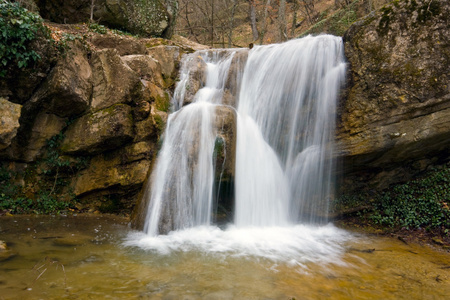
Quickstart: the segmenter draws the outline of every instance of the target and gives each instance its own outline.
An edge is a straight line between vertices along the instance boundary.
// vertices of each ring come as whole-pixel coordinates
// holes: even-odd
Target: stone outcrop
[[[95,112],[91,114],[87,114],[79,118],[71,125],[67,129],[65,133],[65,138],[61,146],[61,150],[67,154],[95,154],[110,150],[115,149],[125,144],[133,139],[133,119],[130,106],[123,104],[118,104]]]
[[[74,23],[89,22],[92,11],[94,20],[111,27],[115,28],[124,29],[132,33],[147,36],[158,36],[168,38],[172,37],[179,2],[171,0],[151,0],[147,1],[139,0],[78,0],[61,1],[51,0],[35,0],[36,3],[43,18],[59,23]]]
[[[31,91],[21,92],[19,88],[20,84],[11,85],[8,78],[0,78],[0,123],[0,168],[9,169],[13,177],[23,189],[23,193],[32,197],[44,189],[50,194],[66,199],[71,195],[76,196],[79,209],[129,212],[136,202],[138,194],[147,177],[159,145],[158,141],[167,120],[167,113],[180,59],[184,53],[193,51],[194,44],[185,45],[179,42],[165,41],[161,39],[140,39],[109,34],[90,34],[84,38],[66,42],[68,49],[64,55],[45,57],[41,65],[52,66],[46,74],[42,74],[39,83],[35,82]],[[70,25],[64,25],[64,29],[71,29]]]
[[[59,60],[37,92],[33,95],[32,99],[26,105],[33,110],[35,109],[29,106],[45,106],[48,111],[61,117],[70,117],[78,115],[82,113],[89,107],[92,91],[92,70],[86,53],[83,51],[81,42],[76,41],[72,46],[72,51],[69,52]]]
[[[7,148],[11,144],[12,140],[16,135],[19,127],[20,126],[19,121],[22,106],[18,104],[15,104],[4,99],[0,97],[0,109],[1,113],[0,118],[0,150]]]
[[[349,71],[347,98],[341,106],[338,136],[340,156],[343,160],[344,174],[343,190],[350,191],[362,188],[373,189],[381,189],[396,181],[404,181],[426,170],[430,165],[442,163],[449,159],[450,129],[450,89],[448,67],[450,63],[450,33],[448,25],[450,5],[448,1],[438,0],[429,1],[411,0],[401,0],[385,6],[378,11],[353,24],[344,36],[346,58],[349,62]]]

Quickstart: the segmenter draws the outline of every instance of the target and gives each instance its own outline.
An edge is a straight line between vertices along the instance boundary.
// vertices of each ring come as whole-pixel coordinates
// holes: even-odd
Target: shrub
[[[380,195],[376,202],[374,211],[370,218],[374,223],[391,227],[404,227],[408,229],[415,228],[443,228],[446,233],[450,227],[450,212],[449,208],[450,200],[450,166],[439,170],[435,169],[430,175],[424,178],[411,181],[407,183],[394,186]]]
[[[32,42],[40,35],[49,38],[49,30],[43,24],[43,20],[39,15],[29,11],[18,4],[20,3],[14,3],[4,0],[0,0],[0,67],[1,65],[0,77],[6,76],[8,69],[13,67],[24,68],[40,59],[39,54],[31,48]]]

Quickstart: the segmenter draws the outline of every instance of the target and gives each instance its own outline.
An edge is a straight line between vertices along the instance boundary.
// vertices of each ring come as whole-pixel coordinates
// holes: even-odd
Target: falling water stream
[[[327,222],[328,200],[333,197],[333,140],[336,102],[345,71],[342,39],[325,35],[300,39],[281,44],[255,47],[251,50],[205,50],[185,56],[162,144],[146,195],[145,223],[142,231],[130,230],[121,218],[90,216],[0,218],[0,239],[6,242],[8,250],[0,250],[0,299],[312,299],[441,299],[450,293],[450,260],[448,254],[435,252],[425,247],[404,244],[396,239],[368,237],[342,230]],[[233,200],[228,224],[214,224],[219,205],[225,205],[220,185],[225,177],[235,179],[230,195]]]
[[[164,137],[164,141],[150,187],[148,211],[144,231],[152,236],[171,231],[211,224],[213,205],[215,201],[214,186],[215,171],[213,158],[215,142],[218,134],[216,109],[221,106],[227,106],[236,111],[237,133],[236,152],[227,155],[235,155],[234,225],[238,227],[255,226],[260,227],[293,225],[301,222],[311,224],[326,219],[328,200],[332,193],[333,162],[332,158],[336,100],[345,74],[342,39],[337,37],[325,35],[305,38],[268,46],[258,46],[249,51],[246,64],[241,71],[230,75],[230,68],[238,68],[233,58],[239,50],[209,50],[194,53],[186,57],[173,101],[174,112],[170,115]],[[240,89],[235,88],[234,101],[231,106],[224,101],[228,81],[236,80],[239,75]],[[193,84],[202,85],[202,81],[192,79],[200,73],[204,73],[205,83],[198,90],[188,105],[184,105],[187,93]],[[193,71],[189,67],[199,67],[195,60],[205,65],[204,69]]]
[[[328,35],[293,40],[282,44],[255,47],[251,50],[205,50],[185,56],[173,103],[174,112],[169,117],[163,143],[147,194],[148,210],[143,231],[130,235],[126,244],[166,253],[182,249],[200,249],[210,252],[227,252],[236,255],[251,255],[303,265],[307,261],[338,263],[341,244],[349,239],[349,235],[326,223],[328,201],[333,193],[333,143],[336,101],[346,68],[341,38]],[[222,203],[217,194],[218,177],[214,157],[215,145],[221,129],[217,121],[221,116],[218,111],[229,110],[235,117],[227,121],[236,125],[236,138],[224,138],[224,143],[236,143],[235,153],[226,153],[225,160],[235,158],[233,220],[220,230],[213,222],[214,207]],[[245,56],[245,63],[240,63]]]

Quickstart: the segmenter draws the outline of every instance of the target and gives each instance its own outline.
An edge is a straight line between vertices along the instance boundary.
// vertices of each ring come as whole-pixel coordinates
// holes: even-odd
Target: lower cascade
[[[328,35],[311,36],[282,43],[245,49],[220,49],[199,51],[188,55],[184,58],[179,81],[172,100],[172,112],[168,119],[161,149],[145,195],[147,203],[144,229],[145,236],[129,245],[152,241],[170,239],[180,242],[183,238],[173,238],[182,231],[189,232],[192,244],[200,232],[206,240],[205,228],[212,228],[209,234],[230,242],[239,238],[231,233],[243,228],[251,229],[253,238],[271,235],[276,242],[282,236],[295,242],[286,232],[290,228],[308,233],[299,244],[313,246],[309,234],[319,234],[323,243],[332,236],[345,235],[330,225],[305,230],[309,225],[327,223],[328,200],[333,197],[333,147],[336,103],[340,88],[344,80],[346,68],[341,38]],[[214,226],[223,206],[227,206],[231,212],[228,217],[228,229],[223,231]],[[278,233],[272,232],[272,228],[279,228]],[[297,246],[286,245],[292,250]],[[323,245],[316,248],[325,251]],[[209,243],[204,240],[197,243]]]

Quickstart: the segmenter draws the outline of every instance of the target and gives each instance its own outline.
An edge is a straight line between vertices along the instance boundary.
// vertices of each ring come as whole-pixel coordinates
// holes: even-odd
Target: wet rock
[[[162,75],[165,81],[165,86],[167,87],[172,86],[175,82],[174,78],[176,78],[180,60],[183,53],[180,48],[181,47],[175,46],[168,46],[163,45],[159,46],[148,48],[147,53],[149,55],[154,59],[160,64],[161,68]]]
[[[203,88],[206,82],[206,74],[207,64],[201,56],[196,56],[192,55],[187,61],[185,61],[186,66],[184,68],[187,70],[189,70],[187,75],[188,79],[185,84],[185,88],[183,105],[189,104],[193,102],[196,94],[201,88]]]
[[[0,251],[4,251],[8,250],[8,248],[6,242],[0,240]]]
[[[18,128],[20,127],[19,120],[21,114],[22,105],[12,103],[5,99],[0,97],[0,150],[7,148],[11,143],[13,139],[16,136]]]
[[[88,244],[90,240],[90,238],[86,236],[77,236],[73,235],[75,236],[60,237],[56,238],[52,241],[55,246],[64,247],[75,247],[83,245]]]
[[[118,148],[133,139],[133,119],[130,105],[119,104],[84,116],[76,120],[73,124],[69,126],[65,134],[65,138],[61,146],[62,152],[70,154],[95,154]]]
[[[225,87],[225,95],[230,95],[224,98],[223,104],[230,105],[237,108],[237,98],[240,90],[240,86],[242,81],[242,76],[244,68],[248,58],[248,49],[244,49],[238,51],[234,56],[231,63],[226,82]]]
[[[10,250],[6,242],[0,240],[0,262],[6,261],[11,259],[18,255],[17,254]]]

